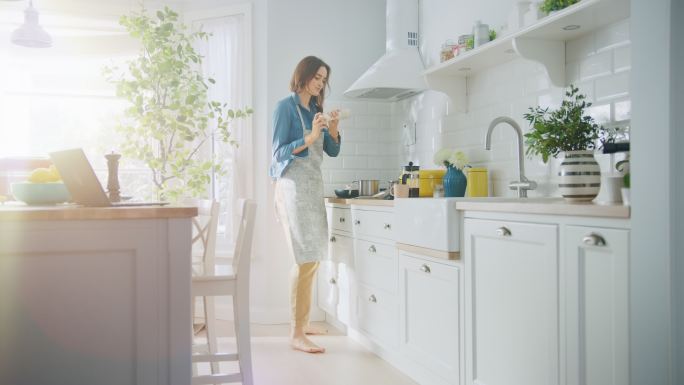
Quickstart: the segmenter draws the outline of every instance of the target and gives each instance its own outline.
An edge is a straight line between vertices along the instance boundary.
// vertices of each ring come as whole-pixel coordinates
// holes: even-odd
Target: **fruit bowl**
[[[49,205],[66,202],[66,201],[70,200],[70,195],[65,185],[60,182],[41,183],[25,182],[16,182],[11,185],[12,194],[16,200],[24,202],[29,205]]]

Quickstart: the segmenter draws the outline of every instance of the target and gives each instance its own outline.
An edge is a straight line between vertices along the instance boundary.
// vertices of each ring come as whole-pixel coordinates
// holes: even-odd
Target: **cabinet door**
[[[321,261],[317,274],[317,306],[333,317],[337,317],[337,308],[339,300],[339,290],[337,282],[338,278],[337,271],[337,264],[331,261]]]
[[[416,258],[402,253],[400,257],[400,351],[414,361],[422,365],[430,371],[444,378],[451,384],[458,384],[460,380],[461,356],[461,333],[462,325],[460,313],[461,273],[461,266],[439,264],[427,259]]]
[[[565,267],[567,308],[566,321],[568,346],[566,358],[568,385],[609,385],[628,384],[628,282],[629,230],[598,228],[579,226],[567,226],[564,238],[565,242]]]
[[[354,251],[354,245],[353,238],[342,234],[334,232],[330,234],[328,244],[329,256],[332,261],[347,264],[351,263],[353,261]]]
[[[385,348],[396,349],[398,344],[399,314],[397,299],[397,295],[392,295],[380,289],[361,284],[357,284],[355,301],[356,307],[356,319],[357,327],[368,336]]]
[[[553,385],[559,383],[559,354],[558,248],[558,230],[556,225],[539,224],[488,220],[465,219],[464,232],[465,257],[466,333],[466,382],[470,384],[493,385]]]

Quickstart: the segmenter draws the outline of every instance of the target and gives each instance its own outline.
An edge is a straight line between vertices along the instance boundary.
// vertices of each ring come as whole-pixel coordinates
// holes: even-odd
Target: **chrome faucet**
[[[522,130],[514,120],[508,117],[496,117],[490,124],[485,139],[485,150],[491,150],[491,135],[494,128],[500,123],[508,123],[515,131],[517,135],[518,151],[518,157],[519,179],[518,181],[509,182],[509,188],[512,190],[517,190],[519,198],[527,198],[527,191],[536,189],[538,183],[527,179],[524,173],[524,164],[523,137]]]

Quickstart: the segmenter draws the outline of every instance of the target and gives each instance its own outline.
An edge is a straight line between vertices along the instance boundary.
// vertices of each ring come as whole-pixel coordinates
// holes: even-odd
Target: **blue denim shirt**
[[[272,148],[273,152],[269,175],[274,179],[281,177],[286,169],[295,157],[308,157],[308,148],[297,154],[293,154],[293,151],[305,144],[303,128],[297,111],[297,107],[301,102],[297,93],[292,94],[279,101],[276,107],[273,117],[273,141]],[[339,154],[341,141],[340,135],[340,143],[336,142],[329,133],[327,129],[323,129],[323,149],[330,157],[335,157]],[[312,97],[309,104],[309,110],[299,107],[307,129],[311,129],[314,116],[319,111],[316,105],[315,97]]]

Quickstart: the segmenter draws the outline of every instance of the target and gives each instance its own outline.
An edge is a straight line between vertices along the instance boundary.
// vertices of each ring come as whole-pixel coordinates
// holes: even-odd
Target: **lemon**
[[[29,182],[38,183],[45,183],[58,181],[59,179],[50,169],[46,168],[38,168],[33,170],[28,179]]]
[[[59,181],[61,180],[61,176],[57,168],[53,165],[52,164],[49,168],[55,179],[53,180],[55,181]]]

